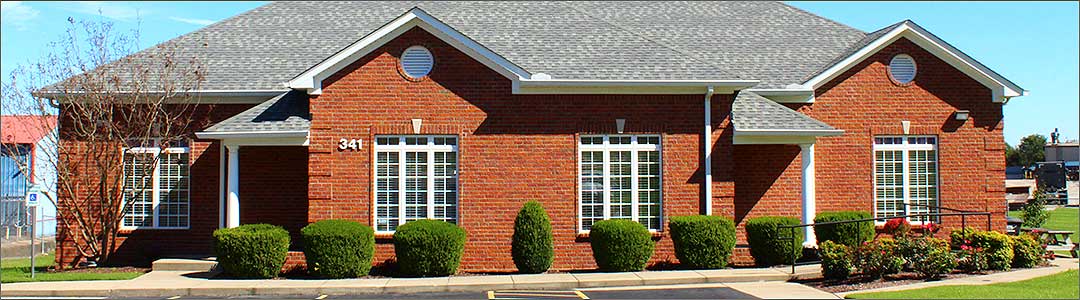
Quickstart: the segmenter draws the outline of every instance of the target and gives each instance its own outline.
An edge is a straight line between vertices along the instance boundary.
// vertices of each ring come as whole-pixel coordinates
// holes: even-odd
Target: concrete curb
[[[185,277],[185,272],[167,271],[154,271],[135,279],[118,281],[42,282],[4,284],[0,296],[6,297],[21,296],[54,297],[91,296],[112,297],[161,297],[184,296],[223,297],[261,295],[270,296],[301,295],[305,296],[392,293],[453,292],[480,292],[494,290],[567,290],[585,288],[715,283],[788,281],[792,275],[779,269],[766,268],[762,269],[742,269],[632,272],[610,273],[571,273],[440,277],[428,278],[387,278],[320,280],[217,280]]]

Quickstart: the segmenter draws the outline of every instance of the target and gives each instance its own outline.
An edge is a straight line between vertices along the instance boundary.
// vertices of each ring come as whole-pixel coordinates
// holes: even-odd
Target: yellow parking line
[[[586,300],[591,299],[583,293],[584,292],[578,291],[574,291],[581,299],[585,299]]]
[[[173,300],[181,298],[181,296],[173,296],[166,299],[170,300]]]
[[[495,292],[493,291],[487,291],[487,296],[489,300],[494,299],[495,299]]]
[[[324,294],[322,295],[321,295],[315,298],[316,300],[320,300],[324,299],[328,297],[329,296]]]

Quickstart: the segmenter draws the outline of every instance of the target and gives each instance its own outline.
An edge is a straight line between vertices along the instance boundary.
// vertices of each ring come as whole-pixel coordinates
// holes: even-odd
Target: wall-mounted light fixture
[[[969,119],[970,115],[970,111],[966,110],[959,110],[955,111],[954,116],[955,120],[961,121],[965,121]]]

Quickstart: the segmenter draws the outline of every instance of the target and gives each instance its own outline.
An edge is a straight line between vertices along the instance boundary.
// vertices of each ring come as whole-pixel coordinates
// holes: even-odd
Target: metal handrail
[[[791,240],[792,253],[800,250],[798,243],[795,239],[795,229],[810,226],[842,224],[896,219],[897,218],[926,217],[961,216],[961,230],[966,236],[966,216],[986,216],[986,223],[988,231],[992,226],[992,213],[986,212],[966,211],[948,208],[925,205],[913,204],[904,204],[904,205],[929,207],[942,210],[955,211],[951,213],[929,213],[900,215],[887,217],[867,218],[863,219],[836,221],[791,225],[783,225],[777,226],[777,230],[789,229],[790,236],[778,238],[785,241]],[[796,260],[796,256],[791,254],[791,273],[795,275]]]

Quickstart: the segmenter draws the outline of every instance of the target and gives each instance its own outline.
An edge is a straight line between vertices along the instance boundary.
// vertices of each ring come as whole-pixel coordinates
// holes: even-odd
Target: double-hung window
[[[394,232],[398,226],[410,221],[421,219],[436,219],[453,223],[457,221],[458,186],[457,161],[457,136],[422,136],[406,135],[404,136],[377,136],[374,148],[375,154],[375,229],[379,232]]]
[[[184,145],[162,145],[162,140],[151,140],[144,144],[130,145],[123,150],[123,192],[125,213],[122,219],[121,228],[130,229],[146,228],[167,229],[189,229],[190,215],[190,198],[189,148]]]
[[[654,231],[661,230],[661,150],[660,135],[582,135],[579,141],[580,188],[579,203],[579,229],[587,232],[596,221],[611,219],[625,219],[637,221]]]
[[[933,136],[879,136],[874,138],[874,165],[875,217],[887,217],[903,215],[934,213],[938,211],[932,207],[939,207],[938,188],[937,139]],[[922,217],[913,217],[910,221],[916,222],[935,221],[938,218]]]

